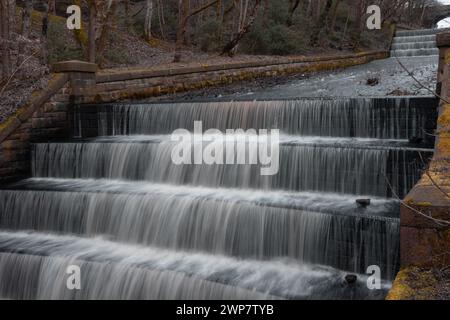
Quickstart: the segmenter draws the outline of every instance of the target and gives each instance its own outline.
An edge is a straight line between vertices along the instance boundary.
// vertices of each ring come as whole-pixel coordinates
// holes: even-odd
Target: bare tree
[[[181,49],[186,39],[186,34],[189,21],[191,17],[196,15],[216,4],[220,0],[213,0],[196,8],[192,9],[190,7],[190,0],[178,0],[178,23],[176,44],[175,47],[174,62],[179,62],[181,59]]]
[[[21,37],[18,40],[18,49],[17,66],[21,65],[27,55],[27,43],[30,36],[31,30],[31,13],[33,9],[33,0],[24,0],[24,7],[22,11]]]
[[[50,14],[56,15],[56,0],[49,0],[48,2],[49,10],[48,8]]]
[[[152,36],[152,20],[154,8],[154,1],[152,0],[146,0],[146,11],[144,27],[144,36],[147,41],[151,40]]]
[[[340,4],[341,4],[341,0],[335,0],[333,4],[333,6],[330,19],[329,31],[334,32],[336,23],[337,15]]]
[[[327,0],[325,4],[325,6],[319,17],[319,18],[316,22],[311,38],[311,45],[313,46],[317,46],[318,44],[321,32],[327,27],[329,15],[332,8],[333,2],[333,0]]]
[[[94,0],[90,0],[88,4],[89,6],[89,20],[88,41],[88,61],[92,63],[96,63],[96,9],[96,5]]]
[[[0,31],[1,51],[2,55],[1,62],[1,79],[5,79],[9,77],[12,71],[12,67],[13,61],[12,57],[13,35],[15,23],[15,9],[16,5],[15,0],[0,0]]]
[[[289,0],[289,6],[288,17],[286,23],[289,27],[290,26],[293,24],[293,18],[296,11],[300,4],[300,1],[302,0]]]
[[[114,18],[116,11],[118,2],[113,0],[98,0],[97,4],[96,9],[97,16],[95,21],[96,43],[96,54],[99,66],[103,64],[103,53],[106,48],[110,32],[113,28],[115,19]]]
[[[165,32],[164,28],[165,24],[164,12],[164,8],[162,0],[157,0],[158,2],[158,18],[160,30],[161,36],[164,40],[165,38]]]
[[[42,50],[41,54],[42,64],[47,64],[48,62],[48,26],[49,6],[49,2],[51,2],[51,0],[47,2],[44,1],[43,7],[44,5],[44,11],[42,20],[41,37],[41,44]]]
[[[239,43],[242,39],[250,30],[256,19],[259,7],[261,3],[261,0],[255,0],[250,14],[247,14],[248,8],[249,0],[246,0],[244,5],[242,0],[241,0],[240,13],[239,19],[238,30],[231,40],[227,43],[222,51],[221,55],[227,54],[231,56],[235,53],[235,50]]]
[[[31,15],[33,8],[33,0],[25,0],[24,3],[24,8],[22,12],[22,20],[21,35],[26,38],[29,38],[31,29]]]

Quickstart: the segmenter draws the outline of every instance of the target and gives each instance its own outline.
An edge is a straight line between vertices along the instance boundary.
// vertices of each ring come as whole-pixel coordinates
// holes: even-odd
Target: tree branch
[[[386,175],[384,175],[387,183],[392,193],[397,200],[403,205],[417,214],[431,221],[441,227],[448,227],[450,226],[450,222],[445,220],[437,219],[425,214],[422,212],[412,207],[402,200],[400,198],[395,191]]]
[[[21,64],[17,67],[8,79],[0,91],[0,98],[4,92],[11,81],[14,77],[16,73],[20,70],[25,63],[38,53],[38,51],[35,51],[29,56],[23,60]]]
[[[450,102],[439,95],[433,90],[429,88],[423,84],[416,78],[412,72],[408,70],[406,66],[402,63],[398,57],[396,56],[395,58],[399,64],[407,73],[419,86],[425,89],[435,96],[436,97],[447,104],[450,104]],[[447,107],[449,106],[444,106]]]
[[[442,187],[441,187],[435,182],[434,178],[432,178],[429,172],[429,168],[426,168],[425,171],[425,173],[435,187],[443,194],[448,198],[450,199],[450,197],[447,192],[442,189]],[[420,157],[421,161],[424,166],[426,165],[423,159],[422,153],[419,150],[418,153]]]
[[[189,13],[185,19],[188,19],[193,16],[203,11],[216,4],[219,0],[214,0],[209,3],[205,4],[205,5],[195,9]]]

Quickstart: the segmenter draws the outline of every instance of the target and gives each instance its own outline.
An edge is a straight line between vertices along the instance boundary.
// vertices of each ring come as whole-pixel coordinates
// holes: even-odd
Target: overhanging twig
[[[15,75],[21,68],[25,63],[38,53],[38,51],[35,51],[34,53],[23,60],[21,64],[17,67],[8,79],[5,84],[0,91],[0,96],[2,96],[2,95],[11,81]]]
[[[404,70],[421,88],[425,89],[435,96],[436,97],[443,101],[447,104],[450,104],[450,102],[439,95],[433,90],[429,88],[423,84],[416,78],[412,72],[408,70],[408,69],[400,60],[396,55],[395,57],[396,59],[399,64]]]
[[[398,196],[386,175],[384,174],[386,182],[388,185],[392,193],[396,199],[407,208],[411,210],[417,214],[431,221],[441,227],[448,227],[450,226],[450,222],[445,220],[437,219],[425,214],[409,205]]]
[[[450,199],[450,197],[447,192],[440,187],[431,176],[429,172],[429,168],[426,168],[425,171],[425,173],[435,187],[443,194],[448,198]],[[420,157],[421,161],[424,166],[426,166],[426,165],[421,152],[419,150],[418,153]]]

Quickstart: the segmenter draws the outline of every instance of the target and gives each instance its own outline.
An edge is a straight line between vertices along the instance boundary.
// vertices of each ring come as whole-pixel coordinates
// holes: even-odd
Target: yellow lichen
[[[404,268],[398,273],[393,285],[386,299],[389,300],[425,300],[434,299],[436,291],[436,286],[438,282],[430,270],[423,270],[417,267],[411,267],[407,268]]]
[[[441,126],[449,125],[450,123],[450,105],[446,104],[443,109],[440,116],[439,115],[438,124]]]
[[[411,299],[411,298],[414,294],[414,290],[407,285],[407,282],[409,269],[402,269],[398,274],[388,295],[385,300],[406,300]]]
[[[148,40],[147,41],[147,42],[150,46],[155,47],[159,46],[161,42],[160,41],[160,40],[156,38],[152,38]]]
[[[445,156],[450,156],[450,138],[446,137],[439,137],[438,143],[437,143],[436,147],[436,151],[437,155],[442,156],[447,155]]]
[[[0,133],[7,128],[13,123],[13,119],[15,118],[12,117],[7,118],[3,123],[0,123]]]
[[[427,207],[432,205],[432,203],[428,202],[417,202],[416,205],[423,207]]]

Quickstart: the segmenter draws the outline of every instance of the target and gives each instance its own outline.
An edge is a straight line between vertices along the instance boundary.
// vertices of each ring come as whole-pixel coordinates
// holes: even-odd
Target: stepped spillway
[[[351,299],[366,298],[380,299],[390,286],[386,283],[382,283],[382,289],[378,291],[370,291],[363,285],[367,278],[361,277],[357,286],[350,291],[342,284],[344,272],[328,267],[301,265],[291,261],[245,261],[219,256],[212,256],[199,253],[190,254],[139,247],[132,247],[99,239],[88,240],[65,236],[54,236],[38,234],[0,232],[0,280],[0,292],[13,298],[32,299],[229,299],[329,299],[344,298]],[[80,265],[86,272],[88,279],[85,290],[71,291],[65,287],[65,267],[75,264]],[[11,268],[15,269],[14,276],[4,277]],[[13,254],[19,250],[21,254]]]
[[[208,188],[187,188],[178,186],[154,185],[107,181],[63,180],[38,180],[25,181],[26,190],[4,191],[0,197],[2,204],[0,225],[6,229],[25,229],[102,236],[126,242],[146,244],[166,248],[203,251],[241,257],[249,257],[261,259],[288,257],[311,263],[319,263],[357,272],[364,272],[364,266],[376,263],[382,265],[390,279],[398,265],[396,254],[398,248],[398,219],[389,214],[398,210],[398,203],[392,200],[374,199],[373,206],[365,210],[355,206],[356,197],[340,196],[333,194],[269,192]]]
[[[439,29],[430,29],[428,30],[423,30],[401,31],[397,32],[394,38],[393,43],[391,49],[391,57],[404,57],[427,56],[439,56],[439,51],[436,44],[436,35],[439,31]]]
[[[74,139],[67,141],[40,142],[33,146],[33,177],[0,188],[0,298],[12,299],[329,299],[383,299],[399,266],[399,201],[394,195],[404,196],[418,179],[424,164],[432,154],[432,139],[425,133],[435,126],[433,98],[428,106],[420,98],[387,99],[310,99],[287,101],[249,101],[190,103],[86,105],[75,108],[73,119]],[[177,129],[187,129],[186,137],[193,137],[194,121],[202,121],[203,130],[214,129],[280,129],[278,171],[273,175],[261,175],[262,164],[217,163],[209,164],[175,164],[171,158],[175,143],[170,134]],[[200,140],[188,139],[182,145],[189,153],[192,160],[212,146],[224,147],[231,141],[236,143],[224,152],[223,159],[236,160],[240,144],[249,160],[255,145],[270,149],[274,142],[266,143],[251,133],[242,131],[228,135],[204,134]],[[69,265],[78,265],[86,276],[82,291],[72,291],[65,288],[66,270]],[[383,280],[381,290],[368,290],[366,268],[379,265]],[[351,286],[343,280],[348,273],[358,274],[357,286]],[[370,206],[358,205],[357,200],[371,199]]]
[[[91,109],[96,113],[93,118],[89,118],[90,112],[85,112],[75,125],[79,135],[83,136],[93,128],[91,122],[95,122],[96,136],[114,135],[171,134],[175,129],[183,128],[193,131],[194,121],[202,121],[203,130],[212,128],[224,131],[230,129],[267,129],[276,128],[289,135],[335,137],[348,137],[390,139],[408,139],[412,136],[424,137],[423,129],[430,128],[430,110],[422,99],[411,99],[383,98],[379,99],[363,98],[343,98],[339,99],[312,99],[269,101],[246,101],[190,103],[134,104],[124,104],[85,106],[82,110]]]
[[[137,180],[218,187],[312,191],[336,192],[363,195],[386,196],[391,195],[391,186],[397,195],[404,196],[414,185],[420,177],[421,162],[419,152],[427,159],[432,153],[429,149],[410,146],[407,140],[347,139],[280,136],[280,154],[277,166],[281,169],[276,176],[263,176],[259,173],[264,165],[258,164],[251,165],[193,164],[195,156],[201,156],[206,148],[213,144],[221,148],[231,141],[211,138],[201,141],[201,148],[195,148],[196,142],[189,141],[185,143],[191,154],[191,165],[176,165],[171,161],[172,151],[178,143],[170,140],[170,136],[130,136],[124,137],[103,138],[80,142],[39,144],[35,145],[34,177],[80,178],[101,178]],[[230,139],[245,144],[247,157],[250,153],[248,141],[253,138],[245,135],[232,135]],[[232,145],[231,155],[235,159],[238,152],[237,145]],[[222,163],[227,159],[226,151]]]

